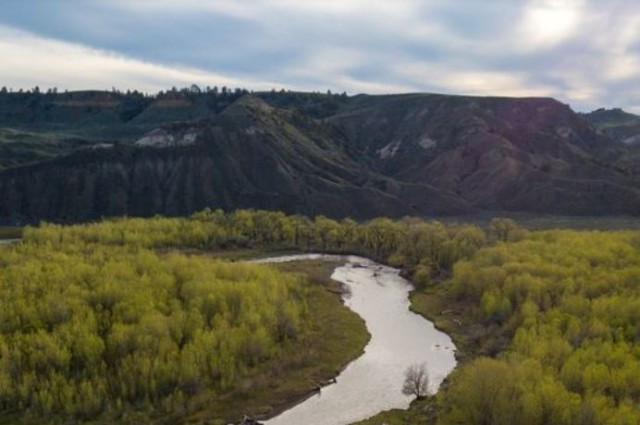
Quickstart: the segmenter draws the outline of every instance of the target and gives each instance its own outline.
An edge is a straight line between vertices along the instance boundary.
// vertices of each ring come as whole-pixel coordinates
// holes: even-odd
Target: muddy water
[[[412,288],[411,284],[400,276],[397,269],[386,267],[364,258],[350,256],[345,257],[308,254],[267,259],[260,262],[277,262],[325,258],[345,260],[345,264],[335,269],[332,278],[344,284],[348,289],[349,294],[345,296],[345,304],[364,319],[371,337],[363,355],[351,363],[337,378],[335,384],[323,387],[319,393],[266,422],[267,425],[290,425],[297,424],[320,425],[342,425],[365,419],[390,408],[407,408],[412,398],[402,394],[401,390],[404,379],[404,371],[411,364],[427,362],[430,379],[430,391],[435,392],[444,378],[457,366],[454,355],[455,348],[450,338],[434,328],[433,324],[422,317],[409,311],[408,295]]]

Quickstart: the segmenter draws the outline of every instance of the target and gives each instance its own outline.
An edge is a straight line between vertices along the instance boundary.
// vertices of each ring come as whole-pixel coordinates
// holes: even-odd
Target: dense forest
[[[276,355],[287,345],[295,344],[298,333],[309,324],[304,286],[298,276],[280,273],[267,266],[225,262],[186,252],[254,247],[358,253],[408,267],[426,285],[433,276],[446,273],[458,259],[467,258],[485,243],[485,232],[474,226],[408,220],[397,222],[380,218],[360,225],[352,220],[337,221],[324,217],[287,216],[278,212],[243,210],[227,213],[207,210],[188,218],[114,219],[97,223],[68,226],[48,224],[25,229],[23,242],[0,250],[0,379],[0,410],[22,410],[27,416],[48,418],[63,417],[83,421],[131,410],[150,412],[151,417],[189,408],[195,402],[222,394],[257,365]]]
[[[481,358],[464,365],[453,373],[448,388],[440,394],[440,424],[457,424],[635,424],[640,423],[640,252],[640,238],[636,231],[598,232],[555,231],[533,232],[525,240],[511,244],[500,244],[480,251],[470,260],[455,264],[453,278],[447,283],[451,299],[467,301],[475,307],[475,318],[489,328],[497,328],[511,338],[507,349],[495,358]]]
[[[173,253],[164,255],[133,246],[112,246],[68,241],[54,245],[27,242],[2,251],[0,277],[0,400],[1,409],[25,409],[29,414],[47,417],[54,415],[88,420],[105,412],[130,408],[155,409],[157,413],[188,407],[190,400],[222,392],[252,367],[277,353],[307,320],[303,288],[297,284],[295,275],[285,275],[265,266],[235,264]]]
[[[0,406],[4,409],[20,409],[34,416],[57,415],[85,420],[132,408],[170,412],[198,399],[220,395],[236,380],[289,344],[295,344],[297,334],[310,320],[301,279],[263,266],[223,262],[198,255],[203,252],[236,249],[319,251],[365,255],[403,269],[421,289],[442,288],[451,305],[468,305],[468,315],[486,330],[490,355],[465,362],[454,372],[437,396],[438,424],[635,424],[640,422],[640,316],[640,239],[636,231],[560,231],[526,232],[507,219],[494,219],[486,231],[474,225],[441,223],[408,218],[396,221],[380,218],[361,223],[324,217],[288,216],[280,212],[245,210],[230,212],[205,210],[186,218],[123,218],[71,226],[47,224],[25,230],[23,242],[0,252],[0,315]]]

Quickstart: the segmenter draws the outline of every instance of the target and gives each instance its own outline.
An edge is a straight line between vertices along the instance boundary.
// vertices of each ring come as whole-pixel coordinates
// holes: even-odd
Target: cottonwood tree
[[[408,395],[415,395],[418,399],[423,398],[428,395],[429,377],[426,363],[419,364],[414,364],[409,366],[405,371],[405,379],[402,390],[403,394]]]
[[[505,242],[509,241],[513,242],[521,240],[525,237],[527,233],[526,229],[521,228],[513,219],[498,217],[492,219],[489,225],[491,233],[493,234],[496,240]]]

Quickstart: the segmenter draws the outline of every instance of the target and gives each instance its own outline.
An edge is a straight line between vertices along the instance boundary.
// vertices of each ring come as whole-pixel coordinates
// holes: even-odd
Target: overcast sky
[[[254,90],[277,88],[358,93],[432,92],[458,94],[521,96],[552,96],[582,111],[603,107],[620,107],[640,114],[640,3],[635,0],[4,0],[0,17],[0,84],[11,88],[108,89],[136,89],[148,92],[190,85],[243,87]]]

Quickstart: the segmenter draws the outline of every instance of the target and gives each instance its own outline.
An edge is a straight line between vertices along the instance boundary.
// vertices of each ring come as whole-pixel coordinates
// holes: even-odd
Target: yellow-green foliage
[[[113,219],[102,222],[70,226],[48,224],[25,229],[23,243],[0,252],[0,409],[17,409],[45,416],[56,414],[84,419],[132,408],[168,412],[187,407],[189,402],[215,392],[224,393],[241,379],[250,368],[274,356],[308,321],[301,285],[294,285],[294,278],[257,265],[229,264],[170,252],[183,249],[218,249],[259,246],[271,249],[291,249],[362,254],[414,271],[421,285],[428,285],[434,275],[447,273],[458,259],[471,257],[485,242],[485,233],[473,225],[449,225],[412,219],[397,221],[381,218],[361,224],[349,219],[338,221],[322,216],[313,219],[267,211],[241,210],[230,213],[206,210],[187,218]]]
[[[425,274],[437,274],[449,271],[455,262],[469,257],[485,244],[486,234],[476,225],[448,225],[435,221],[428,222],[418,219],[406,219],[395,221],[385,218],[378,218],[361,224],[349,219],[338,221],[322,216],[312,219],[298,215],[288,216],[281,212],[254,210],[240,210],[230,213],[220,211],[205,210],[186,218],[174,218],[156,217],[148,219],[130,218],[112,219],[104,222],[70,226],[43,224],[38,229],[26,228],[24,232],[25,240],[42,244],[47,243],[54,247],[71,242],[96,243],[112,245],[123,245],[131,249],[140,247],[151,248],[173,248],[218,249],[259,246],[274,249],[316,250],[324,252],[360,254],[410,270],[422,269],[422,281],[428,282],[430,277]]]
[[[278,353],[286,341],[296,337],[296,333],[306,320],[303,286],[296,284],[297,277],[280,273],[266,266],[230,263],[178,254],[161,255],[142,247],[144,242],[118,246],[90,242],[116,233],[128,240],[136,234],[141,241],[147,240],[144,232],[130,234],[109,223],[84,227],[66,228],[51,226],[28,230],[24,243],[0,251],[0,409],[21,409],[34,415],[91,418],[106,412],[134,408],[153,408],[155,413],[183,408],[194,398],[223,391],[254,366]],[[154,221],[161,228],[163,219]],[[137,225],[144,221],[131,221]]]
[[[490,326],[501,326],[513,336],[510,346],[498,359],[478,359],[455,371],[448,389],[441,394],[440,424],[640,424],[640,239],[637,232],[596,232],[550,231],[532,234],[518,243],[504,243],[479,251],[472,260],[456,264],[451,283],[454,296],[474,302],[478,319]]]

